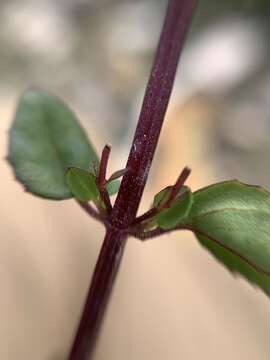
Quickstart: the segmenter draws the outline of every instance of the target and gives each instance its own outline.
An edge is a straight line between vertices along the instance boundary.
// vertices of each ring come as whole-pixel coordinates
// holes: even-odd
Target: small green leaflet
[[[100,192],[96,183],[96,178],[94,174],[87,170],[73,167],[68,170],[67,175],[67,183],[70,190],[74,197],[80,201],[85,202],[92,201],[100,201]],[[107,184],[107,189],[110,196],[118,192],[120,184],[118,180],[115,180]]]
[[[152,207],[161,207],[168,199],[170,195],[170,191],[172,187],[173,186],[169,186],[163,189],[155,195]]]
[[[158,226],[163,229],[172,229],[178,225],[182,224],[186,219],[191,208],[193,200],[193,195],[189,188],[183,186],[177,197],[169,208],[162,211],[157,215],[155,219]],[[158,197],[160,193],[156,195],[154,203],[158,204],[165,203],[168,198],[166,191]],[[183,195],[183,198],[178,196]]]
[[[35,89],[30,89],[24,93],[19,103],[10,133],[9,151],[8,158],[14,170],[16,177],[24,186],[26,190],[34,194],[45,198],[57,200],[70,198],[72,195],[66,183],[66,172],[68,168],[74,166],[87,169],[92,167],[93,163],[99,164],[99,160],[93,147],[72,111],[58,98],[44,91]]]
[[[117,180],[113,180],[109,182],[108,182],[106,187],[108,191],[109,195],[113,195],[117,193],[120,187],[120,181],[116,179]]]
[[[237,181],[228,181],[213,185],[195,192],[193,197],[194,201],[187,220],[184,227],[193,231],[202,245],[207,248],[210,252],[232,272],[240,274],[248,280],[260,287],[270,296],[270,193],[259,187],[247,185]]]
[[[99,189],[96,184],[96,178],[93,174],[86,170],[72,167],[68,170],[67,175],[67,183],[70,190],[76,199],[81,200],[79,201],[85,202],[93,200],[95,201],[99,199],[100,195]]]
[[[155,195],[152,207],[160,207],[166,203],[166,202],[169,198],[171,192],[172,186],[167,186],[167,187],[163,189]],[[178,197],[187,192],[190,192],[190,189],[186,186],[182,186],[177,196]]]

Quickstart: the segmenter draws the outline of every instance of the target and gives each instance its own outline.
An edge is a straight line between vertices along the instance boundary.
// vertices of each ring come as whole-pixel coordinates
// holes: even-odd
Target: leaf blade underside
[[[260,287],[266,294],[270,295],[270,193],[260,187],[247,185],[235,180],[216,184],[200,190],[194,193],[194,201],[185,227],[193,231],[201,245],[207,249],[213,256],[233,273],[241,275],[250,282]]]
[[[72,111],[57,97],[42,90],[32,89],[28,89],[23,95],[20,100],[10,132],[9,152],[8,159],[14,170],[16,179],[22,183],[27,191],[44,198],[58,200],[71,198],[72,195],[66,183],[66,172],[68,168],[74,166],[83,168],[87,168],[91,167],[94,160],[98,165],[98,158],[94,149]]]

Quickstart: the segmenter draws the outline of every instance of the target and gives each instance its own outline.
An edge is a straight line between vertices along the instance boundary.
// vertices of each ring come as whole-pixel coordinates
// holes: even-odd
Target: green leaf
[[[127,173],[128,169],[129,168],[125,168],[120,170],[119,170],[113,173],[110,177],[108,181],[110,182],[123,176],[123,175]]]
[[[204,247],[221,263],[231,272],[235,275],[239,275],[239,274],[245,278],[251,283],[261,288],[266,294],[270,296],[270,276],[261,272],[257,271],[254,267],[248,264],[245,260],[228,250],[213,241],[208,239],[207,237],[196,234],[197,238],[203,247]]]
[[[152,207],[159,207],[166,203],[166,202],[169,198],[172,187],[173,186],[169,186],[163,189],[155,195]]]
[[[98,200],[100,196],[99,190],[96,184],[96,178],[93,174],[86,170],[73,167],[68,170],[67,175],[67,183],[71,192],[75,198],[81,201],[85,202],[93,200]]]
[[[113,195],[117,193],[120,187],[120,181],[118,180],[113,180],[109,182],[106,187],[109,194],[109,195]]]
[[[201,244],[205,247],[220,261],[231,271],[240,274],[250,281],[261,287],[264,291],[270,295],[270,248],[270,193],[257,186],[252,186],[241,183],[237,181],[226,181],[228,182],[219,183],[200,190],[194,193],[194,201],[185,227],[192,229],[197,236]]]
[[[167,186],[167,187],[163,189],[158,193],[155,195],[152,207],[160,207],[166,203],[166,202],[169,198],[172,188],[172,186]],[[177,197],[178,197],[187,192],[191,192],[190,191],[189,187],[185,186],[182,186],[177,195]]]
[[[10,134],[9,153],[8,158],[14,169],[16,178],[25,186],[26,190],[36,195],[46,198],[58,200],[73,197],[66,183],[66,172],[68,168],[74,166],[83,168],[87,168],[91,167],[94,160],[98,165],[98,158],[84,131],[81,127],[72,111],[58,98],[44,91],[30,89],[24,93],[20,100]]]
[[[188,190],[184,189],[180,192],[186,192],[186,194],[183,198],[176,198],[176,199],[169,208],[164,210],[157,215],[155,219],[158,226],[162,228],[163,229],[172,229],[178,225],[184,223],[188,216],[189,211],[190,211],[193,200],[193,196],[190,190],[187,193],[186,191]],[[162,201],[167,198],[165,193],[165,195]]]

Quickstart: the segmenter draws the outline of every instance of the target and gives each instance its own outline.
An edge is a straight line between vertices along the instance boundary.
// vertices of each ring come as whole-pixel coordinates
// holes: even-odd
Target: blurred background
[[[0,5],[0,158],[1,187],[0,266],[0,360],[65,360],[69,350],[104,234],[103,228],[85,215],[72,200],[61,202],[45,201],[25,193],[20,185],[15,182],[12,171],[6,162],[8,132],[19,96],[26,87],[33,86],[44,88],[62,97],[74,109],[99,151],[106,142],[113,144],[110,170],[124,168],[166,6],[166,0],[1,0]],[[173,95],[149,181],[140,211],[147,209],[155,193],[175,180],[181,169],[188,164],[193,170],[188,183],[193,190],[217,181],[234,178],[250,183],[259,184],[270,190],[269,154],[270,150],[270,4],[269,0],[203,0],[199,4],[180,64]],[[270,303],[264,294],[240,278],[234,278],[199,245],[191,234],[182,232],[144,243],[132,239],[128,241],[122,265],[99,339],[95,360],[134,360],[193,359],[268,360],[270,355]]]

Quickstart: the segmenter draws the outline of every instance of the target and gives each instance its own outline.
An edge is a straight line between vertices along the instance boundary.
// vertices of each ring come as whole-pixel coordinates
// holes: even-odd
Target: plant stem
[[[111,150],[111,146],[107,144],[106,144],[102,152],[100,164],[97,180],[98,185],[100,186],[104,186],[106,183],[106,174],[108,162]]]
[[[93,276],[89,292],[72,349],[68,360],[86,360],[89,353],[92,353],[97,335],[116,273],[118,269],[126,240],[126,231],[135,219],[158,141],[173,85],[180,53],[184,43],[186,33],[194,11],[196,0],[169,0],[166,14],[154,62],[145,95],[137,127],[126,167],[129,169],[123,178],[116,201],[109,218],[109,225]]]
[[[180,174],[176,182],[172,188],[169,198],[164,205],[164,208],[169,207],[171,207],[170,206],[176,197],[179,191],[182,187],[189,176],[191,172],[191,170],[187,167],[185,167]]]
[[[83,360],[88,358],[93,352],[98,328],[105,310],[107,301],[120,263],[126,240],[126,235],[116,230],[109,230],[106,234],[99,256],[93,275],[89,291],[75,339],[69,357],[70,360]]]
[[[81,208],[82,208],[93,218],[102,223],[104,223],[104,218],[88,203],[82,202],[77,200],[77,202]]]
[[[106,210],[110,215],[112,208],[112,207],[109,195],[106,186],[106,174],[108,162],[111,150],[111,146],[107,144],[106,144],[102,152],[102,153],[99,170],[97,180],[97,184],[99,188],[101,196],[101,198],[105,204]]]
[[[129,156],[127,166],[130,170],[123,178],[118,196],[113,211],[113,217],[119,227],[124,228],[132,222],[137,212],[148,175],[161,130],[173,85],[180,53],[183,46],[186,34],[195,6],[196,0],[169,0],[167,11],[155,58],[145,95],[138,123]]]
[[[153,208],[152,208],[140,216],[136,218],[135,219],[132,224],[132,228],[133,227],[147,220],[149,220],[154,217],[158,213],[158,209],[155,207]]]

